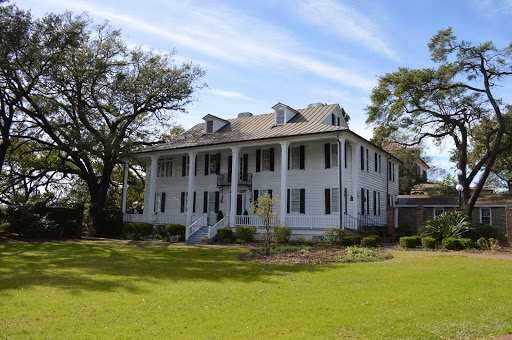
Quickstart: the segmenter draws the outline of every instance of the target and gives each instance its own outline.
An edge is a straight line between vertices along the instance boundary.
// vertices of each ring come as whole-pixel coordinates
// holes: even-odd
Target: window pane
[[[263,149],[262,152],[262,170],[270,170],[270,150],[268,149]]]
[[[292,189],[291,192],[291,211],[294,212],[300,212],[300,189]]]
[[[482,223],[487,224],[491,224],[491,213],[489,208],[481,208],[481,215]]]
[[[339,212],[339,201],[338,192],[338,188],[332,188],[331,191],[331,211],[334,212]]]
[[[336,144],[331,144],[331,166],[334,167],[338,167],[338,145]]]
[[[300,167],[300,147],[292,147],[291,150],[291,169],[299,169]]]
[[[206,130],[207,128],[207,133],[212,133],[213,131],[213,121],[207,121],[207,125]]]
[[[284,109],[281,109],[276,111],[276,124],[279,125],[283,125],[284,123]]]
[[[210,174],[214,174],[216,173],[217,163],[217,155],[215,154],[211,154],[210,157],[210,161],[209,168],[210,166],[209,172]]]
[[[209,198],[208,211],[211,212],[215,211],[215,199],[216,193],[214,192],[209,192],[208,196]]]

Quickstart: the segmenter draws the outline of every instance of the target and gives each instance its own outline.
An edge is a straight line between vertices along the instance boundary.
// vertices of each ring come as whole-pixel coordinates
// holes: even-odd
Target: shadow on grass
[[[275,265],[238,261],[236,256],[248,250],[242,249],[157,245],[134,243],[128,244],[109,242],[88,242],[38,243],[0,243],[0,295],[8,290],[26,287],[43,286],[59,287],[77,295],[82,291],[114,291],[123,290],[136,293],[145,290],[146,284],[163,282],[188,281],[199,282],[203,281],[232,282],[272,282],[274,277],[305,271],[311,272],[326,270],[326,266]]]

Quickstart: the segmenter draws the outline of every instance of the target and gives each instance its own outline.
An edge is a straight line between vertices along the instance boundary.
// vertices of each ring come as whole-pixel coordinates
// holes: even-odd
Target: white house
[[[276,223],[292,227],[294,235],[321,236],[324,229],[331,227],[355,228],[371,225],[386,225],[386,207],[393,203],[398,193],[398,172],[399,160],[350,130],[344,119],[339,105],[310,104],[308,108],[297,110],[278,102],[270,114],[256,115],[247,112],[239,114],[237,119],[223,119],[209,114],[203,118],[205,122],[195,126],[169,143],[146,148],[137,152],[136,156],[150,160],[146,175],[144,215],[125,215],[125,221],[140,221],[155,223],[179,223],[187,225],[187,240],[201,235],[214,236],[218,227],[225,226],[247,225],[262,226],[261,221],[250,211],[254,201],[266,191],[279,196],[279,202],[275,208],[279,217]],[[223,211],[224,219],[217,222],[218,211]]]

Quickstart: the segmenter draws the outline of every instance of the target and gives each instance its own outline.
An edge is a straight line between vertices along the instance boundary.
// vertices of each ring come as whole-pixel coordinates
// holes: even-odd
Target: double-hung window
[[[436,217],[444,213],[444,208],[434,208],[434,217]]]
[[[209,169],[209,173],[211,174],[215,174],[217,170],[217,163],[218,161],[217,154],[210,154]]]
[[[206,134],[210,134],[213,133],[213,120],[210,120],[206,122]]]
[[[276,111],[276,125],[284,125],[285,117],[285,110],[283,109],[279,109],[277,110]]]
[[[300,197],[300,189],[291,189],[291,204],[290,208],[291,212],[300,212],[300,206],[301,202]]]
[[[298,146],[294,147],[291,147],[291,169],[300,169],[300,147]]]
[[[262,170],[267,171],[271,170],[270,169],[270,149],[262,149],[261,154],[262,166]]]
[[[159,160],[157,164],[157,177],[171,177],[173,173],[173,158],[164,158],[166,159]]]
[[[334,167],[338,167],[338,145],[337,143],[335,144],[331,144],[331,166]]]
[[[340,212],[339,211],[339,199],[338,188],[332,188],[331,191],[331,212],[336,213]]]
[[[481,223],[484,224],[492,224],[492,219],[491,208],[480,208],[480,215]]]

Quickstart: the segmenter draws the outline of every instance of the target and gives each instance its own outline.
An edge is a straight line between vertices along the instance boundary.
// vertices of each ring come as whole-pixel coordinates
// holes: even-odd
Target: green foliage
[[[83,211],[83,206],[75,208],[53,207],[47,207],[46,209],[48,217],[52,219],[56,224],[58,229],[61,230],[63,236],[71,236],[80,237],[82,233]]]
[[[365,247],[348,247],[347,250],[347,262],[361,262],[374,260],[378,259],[376,251],[374,249],[370,249]]]
[[[371,235],[362,239],[361,244],[362,247],[379,247],[380,245],[380,240],[379,236],[375,235]]]
[[[472,229],[467,233],[467,237],[468,237],[475,241],[481,238],[487,239],[492,238],[504,241],[506,238],[505,234],[504,234],[495,227],[489,224],[474,224]]]
[[[429,249],[435,249],[438,243],[438,242],[435,238],[431,237],[424,237],[421,239],[421,243],[424,248]]]
[[[236,237],[237,241],[240,241],[245,243],[249,243],[254,241],[255,236],[257,229],[256,227],[252,226],[237,226],[235,230]]]
[[[340,242],[340,238],[342,234],[342,230],[339,228],[334,227],[326,229],[325,229],[323,233],[326,240],[328,242],[335,244],[339,244]]]
[[[459,193],[456,189],[456,185],[458,184],[458,180],[453,176],[448,173],[441,180],[437,180],[435,183],[435,194],[440,195],[454,195]]]
[[[399,238],[399,243],[401,247],[406,249],[411,248],[415,248],[421,245],[421,237],[417,235],[413,236],[411,236],[407,237],[407,236]]]
[[[398,238],[400,238],[404,236],[412,236],[411,229],[408,223],[403,223],[399,224],[395,231],[395,236]]]
[[[459,238],[471,230],[472,230],[471,223],[466,215],[459,211],[449,211],[437,216],[433,219],[427,221],[421,229],[422,235],[423,237],[428,236],[433,237],[439,241],[445,238]]]
[[[447,237],[449,238],[444,238],[442,241],[442,245],[445,249],[452,250],[459,250],[463,249],[461,242],[459,238]]]
[[[218,228],[217,233],[218,241],[224,243],[231,243],[233,240],[233,232],[231,228],[229,227]]]
[[[360,235],[354,235],[352,236],[341,236],[340,239],[340,245],[344,247],[352,246],[361,244],[362,238]]]
[[[124,222],[123,225],[123,238],[126,239],[137,240],[141,240],[145,237],[153,235],[153,225],[150,223],[142,223],[128,222]]]
[[[165,227],[165,228],[167,232],[170,236],[178,236],[182,238],[184,238],[186,233],[186,226],[181,224],[167,224]]]
[[[252,208],[254,215],[260,217],[263,223],[264,229],[263,237],[264,239],[264,247],[265,247],[267,256],[270,255],[270,249],[272,238],[274,224],[276,223],[277,215],[274,211],[274,207],[279,201],[279,195],[274,195],[271,197],[269,193],[265,191],[265,194],[259,197]]]
[[[10,226],[9,231],[14,233],[21,234],[26,237],[54,237],[59,236],[59,230],[55,222],[48,215],[45,211],[45,207],[44,206],[25,205],[25,206],[8,207],[7,212],[7,219],[6,219]]]
[[[499,251],[501,248],[499,244],[499,240],[493,238],[489,238],[488,240],[482,237],[483,238],[478,239],[477,242],[478,247],[484,250]]]
[[[88,223],[92,220],[96,237],[97,236],[120,236],[123,232],[123,213],[119,210],[109,210],[99,209],[98,205],[94,204],[86,204],[84,211],[84,220],[83,225],[88,226]]]
[[[460,239],[461,248],[465,249],[468,249],[473,247],[473,240],[469,238],[464,238]]]
[[[274,229],[273,234],[274,240],[279,243],[288,243],[291,237],[292,233],[292,228],[288,226],[276,226]]]

